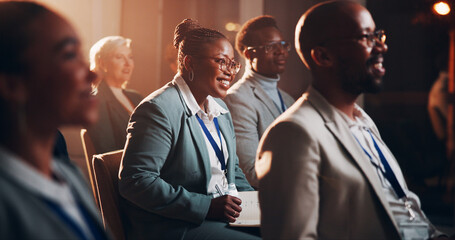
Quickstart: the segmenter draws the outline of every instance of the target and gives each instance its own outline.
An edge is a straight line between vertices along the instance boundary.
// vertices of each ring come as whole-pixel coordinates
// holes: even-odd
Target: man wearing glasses
[[[303,14],[296,28],[296,49],[302,60],[311,72],[313,77],[312,85],[302,97],[267,130],[260,142],[256,164],[257,175],[259,180],[259,195],[262,218],[261,227],[263,239],[425,239],[437,237],[440,235],[421,210],[419,198],[407,188],[402,172],[395,158],[381,138],[379,132],[371,118],[355,102],[360,94],[377,92],[380,88],[385,71],[383,64],[383,56],[388,50],[384,31],[376,29],[375,23],[367,9],[357,3],[348,1],[331,1],[316,5]]]
[[[236,38],[236,48],[240,55],[244,57],[246,62],[245,72],[242,78],[228,90],[228,94],[224,99],[232,115],[236,135],[237,147],[237,154],[239,158],[239,163],[249,182],[253,187],[258,188],[254,162],[259,140],[266,129],[270,124],[294,102],[293,98],[276,86],[280,78],[279,74],[285,72],[285,66],[291,46],[288,42],[284,41],[281,33],[277,26],[275,19],[271,16],[260,16],[249,20],[243,25]]]

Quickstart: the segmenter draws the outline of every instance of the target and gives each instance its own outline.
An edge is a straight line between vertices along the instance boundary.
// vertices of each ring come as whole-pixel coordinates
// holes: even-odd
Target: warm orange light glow
[[[441,1],[436,3],[433,6],[434,11],[438,14],[441,15],[445,15],[449,14],[451,10],[449,4],[448,6],[447,2]]]
[[[240,27],[241,26],[237,23],[230,22],[226,23],[225,28],[228,31],[239,31]]]

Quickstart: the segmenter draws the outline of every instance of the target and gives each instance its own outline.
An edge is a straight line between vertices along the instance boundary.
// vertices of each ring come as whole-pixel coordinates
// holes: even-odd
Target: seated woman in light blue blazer
[[[178,239],[257,239],[256,236],[228,227],[226,222],[232,222],[239,216],[241,199],[225,193],[235,193],[234,183],[238,191],[248,191],[252,190],[240,168],[236,154],[235,135],[231,117],[224,102],[218,98],[224,97],[240,65],[233,60],[234,54],[233,48],[224,35],[217,31],[201,27],[197,22],[188,19],[181,22],[175,29],[174,44],[178,49],[179,71],[173,80],[144,99],[134,112],[130,120],[124,156],[121,164],[119,186],[121,195],[127,200],[123,202],[123,211],[125,215],[125,229],[128,238],[135,239],[167,238]]]

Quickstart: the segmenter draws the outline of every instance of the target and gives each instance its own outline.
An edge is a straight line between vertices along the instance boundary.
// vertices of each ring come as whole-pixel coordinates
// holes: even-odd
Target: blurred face
[[[375,24],[369,12],[362,7],[356,7],[353,12],[351,24],[346,24],[345,32],[349,35],[341,39],[330,44],[331,51],[335,53],[335,62],[334,66],[338,76],[340,76],[341,86],[345,91],[357,95],[363,93],[374,93],[380,91],[382,84],[382,79],[385,73],[385,69],[383,66],[383,56],[387,51],[387,45],[376,39],[376,44],[369,44],[368,35],[373,33],[376,29]]]
[[[104,63],[105,73],[105,79],[107,83],[111,86],[117,87],[121,87],[123,84],[128,82],[131,78],[132,73],[134,68],[134,64],[132,52],[130,48],[125,45],[117,46],[113,51],[110,56],[108,56]]]
[[[267,27],[254,31],[253,36],[254,36],[253,41],[254,42],[252,47],[259,46],[264,46],[269,45],[274,47],[267,47],[270,51],[266,51],[266,47],[261,47],[254,50],[249,50],[250,55],[249,59],[253,70],[258,73],[265,76],[270,77],[277,77],[277,75],[285,71],[285,65],[289,54],[287,50],[282,47],[278,43],[284,40],[281,33],[277,28],[273,27]]]
[[[204,48],[204,52],[202,52],[197,56],[192,56],[193,62],[194,80],[190,84],[194,85],[201,94],[205,96],[210,95],[216,98],[224,98],[231,83],[235,76],[234,70],[230,70],[227,68],[222,69],[221,65],[231,63],[234,58],[234,51],[229,41],[223,38],[211,43],[207,43]]]
[[[31,44],[24,53],[24,59],[28,67],[27,72],[24,78],[26,78],[26,97],[25,101],[27,110],[27,114],[34,122],[41,125],[45,123],[54,124],[58,127],[62,125],[88,125],[94,123],[97,119],[98,115],[97,110],[97,101],[91,94],[91,83],[96,78],[96,74],[90,72],[89,68],[81,51],[80,40],[72,27],[64,19],[52,14],[47,14],[34,21],[31,29],[35,33]]]

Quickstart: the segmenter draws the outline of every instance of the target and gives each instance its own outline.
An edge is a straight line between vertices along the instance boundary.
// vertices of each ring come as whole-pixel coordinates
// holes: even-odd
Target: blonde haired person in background
[[[102,153],[119,149],[123,149],[126,137],[126,130],[129,118],[134,109],[143,98],[140,94],[133,90],[125,89],[126,85],[130,81],[132,73],[134,69],[134,63],[131,46],[131,40],[120,36],[109,36],[103,38],[93,45],[90,51],[90,69],[98,74],[98,80],[94,83],[95,89],[94,93],[98,96],[100,102],[99,111],[99,119],[97,123],[87,129],[87,131],[93,143],[96,153]]]

